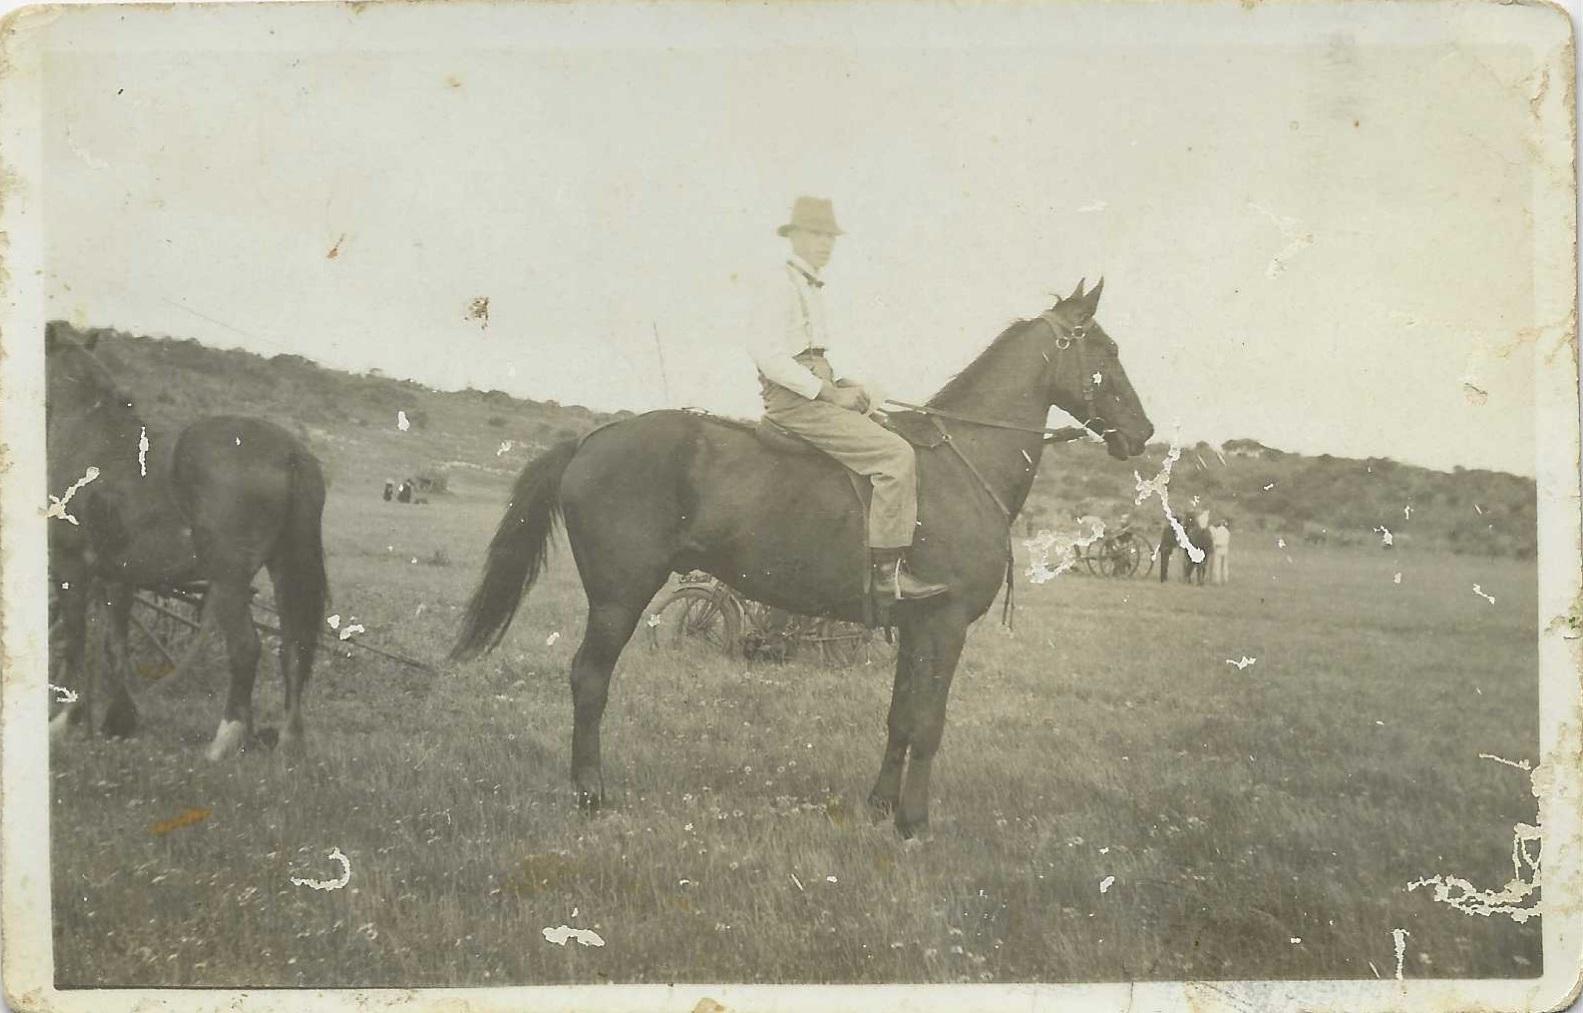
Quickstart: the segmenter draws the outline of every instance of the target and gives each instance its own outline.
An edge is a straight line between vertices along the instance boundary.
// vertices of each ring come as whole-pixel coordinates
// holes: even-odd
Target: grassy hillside
[[[424,474],[444,477],[452,488],[486,483],[492,490],[548,445],[629,413],[596,413],[584,407],[519,399],[497,390],[437,391],[411,381],[333,370],[296,355],[260,356],[246,351],[217,349],[189,340],[136,336],[110,329],[79,331],[79,337],[98,336],[96,351],[136,399],[139,412],[156,426],[176,426],[205,415],[227,413],[261,415],[296,432],[325,463],[331,482],[353,482],[377,488],[385,477],[402,478]],[[408,429],[398,427],[398,412],[406,414]]]
[[[1381,527],[1389,531],[1396,547],[1447,549],[1462,554],[1531,558],[1536,550],[1536,490],[1533,480],[1499,472],[1460,469],[1449,473],[1399,463],[1384,457],[1359,460],[1322,455],[1311,457],[1266,449],[1249,457],[1201,443],[1184,449],[1173,470],[1170,491],[1173,508],[1184,511],[1196,505],[1230,517],[1243,536],[1261,531],[1290,542],[1322,534],[1328,543],[1345,545],[1382,544]],[[1136,472],[1149,479],[1159,471],[1169,447],[1152,444],[1145,459],[1121,462],[1086,444],[1068,444],[1051,447],[1041,467],[1025,524],[1033,526],[1085,512],[1114,520],[1132,508]]]
[[[407,381],[328,369],[296,355],[267,358],[243,351],[213,349],[189,340],[156,339],[99,329],[97,352],[112,364],[151,421],[170,424],[217,412],[259,414],[295,428],[325,461],[333,479],[371,484],[425,472],[446,475],[451,486],[484,478],[492,488],[544,447],[624,414],[600,414],[578,406],[518,399],[500,391],[441,392]],[[1330,544],[1378,544],[1382,525],[1400,547],[1442,548],[1464,554],[1531,558],[1536,542],[1536,494],[1533,480],[1486,470],[1435,471],[1380,458],[1361,460],[1285,453],[1242,439],[1222,449],[1203,443],[1184,448],[1170,487],[1175,507],[1198,505],[1233,517],[1240,532],[1267,532],[1290,541],[1323,532]],[[1086,512],[1115,520],[1132,507],[1135,471],[1152,478],[1168,452],[1165,444],[1153,444],[1143,459],[1115,462],[1095,446],[1080,443],[1054,446],[1047,452],[1024,522],[1029,530]],[[397,429],[397,411],[406,412],[408,431]]]

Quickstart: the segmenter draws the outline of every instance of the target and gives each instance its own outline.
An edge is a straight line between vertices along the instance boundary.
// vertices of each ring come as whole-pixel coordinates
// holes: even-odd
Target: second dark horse
[[[250,608],[251,582],[262,567],[269,569],[281,620],[280,668],[285,687],[286,721],[279,740],[284,747],[300,744],[303,735],[302,704],[328,595],[320,527],[326,487],[319,463],[301,442],[277,426],[258,419],[234,416],[206,417],[169,436],[144,425],[132,402],[92,352],[93,344],[76,341],[69,325],[56,320],[46,330],[46,419],[48,476],[51,490],[61,490],[49,528],[49,570],[56,584],[60,645],[52,658],[53,680],[75,696],[52,720],[52,736],[92,722],[93,669],[108,679],[111,698],[101,723],[106,735],[129,735],[136,725],[136,709],[129,693],[128,631],[134,591],[206,581],[205,620],[224,632],[231,677],[223,716],[207,755],[216,761],[244,747],[253,735],[252,693],[261,647]],[[83,665],[87,628],[106,620],[100,665]]]
[[[600,727],[613,668],[649,601],[673,571],[705,570],[760,602],[801,613],[862,620],[863,518],[840,465],[821,455],[775,454],[762,447],[749,427],[685,411],[659,411],[615,423],[552,448],[524,469],[490,547],[482,579],[468,606],[454,656],[471,657],[498,644],[544,564],[556,518],[562,516],[588,601],[587,628],[570,670],[574,715],[571,773],[580,804],[591,810],[601,804]],[[929,402],[929,407],[960,418],[939,418],[951,441],[918,452],[919,526],[911,561],[920,577],[949,584],[952,591],[938,598],[895,606],[900,641],[884,755],[868,803],[878,813],[891,813],[904,837],[927,830],[930,769],[944,729],[947,697],[969,624],[988,610],[1006,573],[1010,524],[1031,488],[1043,444],[1041,431],[1051,406],[1061,407],[1103,438],[1114,458],[1140,454],[1153,430],[1119,361],[1116,345],[1094,319],[1102,284],[1085,294],[1082,285],[1039,316],[1014,323]]]

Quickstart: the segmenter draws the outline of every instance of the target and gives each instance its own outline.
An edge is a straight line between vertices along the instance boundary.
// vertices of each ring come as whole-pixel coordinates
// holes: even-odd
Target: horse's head
[[[75,330],[64,321],[50,321],[46,327],[46,422],[61,418],[79,418],[98,412],[111,427],[118,430],[136,419],[132,399],[119,389],[112,374],[92,352],[98,334],[91,332],[80,340]]]
[[[1053,340],[1047,353],[1050,363],[1048,401],[1079,420],[1083,426],[1104,439],[1110,454],[1119,460],[1142,453],[1154,430],[1120,362],[1117,346],[1094,317],[1103,287],[1103,280],[1085,294],[1082,280],[1073,292],[1035,319],[1034,326],[1048,326]]]

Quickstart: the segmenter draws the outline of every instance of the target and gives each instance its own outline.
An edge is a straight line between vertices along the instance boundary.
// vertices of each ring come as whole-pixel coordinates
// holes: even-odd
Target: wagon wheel
[[[1145,556],[1140,540],[1129,532],[1118,536],[1111,547],[1111,558],[1113,566],[1113,577],[1130,577],[1137,573]]]
[[[1142,562],[1144,554],[1141,546],[1137,539],[1128,537],[1119,544],[1113,557],[1115,561],[1115,577],[1130,577],[1137,572]]]
[[[879,652],[879,643],[873,631],[857,624],[828,619],[819,621],[815,631],[819,639],[821,658],[827,666],[843,668],[873,661]]]
[[[736,654],[740,641],[741,622],[737,607],[728,591],[710,586],[682,586],[662,599],[645,620],[652,649],[683,650],[690,644],[705,644],[718,649],[729,656]]]
[[[1101,576],[1106,575],[1106,546],[1109,539],[1102,539],[1081,547],[1074,546],[1070,551],[1076,553],[1091,576]]]
[[[135,596],[130,622],[130,662],[138,685],[160,682],[176,672],[180,666],[193,652],[207,646],[200,643],[200,603],[198,599],[185,595],[168,595],[145,592]]]

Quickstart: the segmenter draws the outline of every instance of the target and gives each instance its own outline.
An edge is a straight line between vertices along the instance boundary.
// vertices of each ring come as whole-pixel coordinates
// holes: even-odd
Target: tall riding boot
[[[870,549],[873,568],[873,594],[880,602],[923,599],[943,594],[949,590],[947,585],[922,581],[908,570],[901,549]]]

